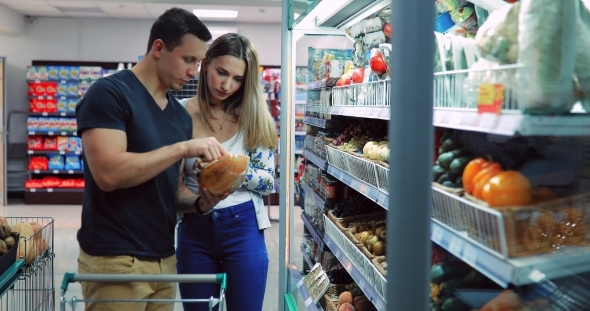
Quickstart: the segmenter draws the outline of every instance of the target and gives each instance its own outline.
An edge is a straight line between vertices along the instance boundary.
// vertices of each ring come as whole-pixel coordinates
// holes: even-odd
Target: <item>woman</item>
[[[273,153],[278,143],[275,125],[261,91],[257,54],[249,40],[239,34],[226,34],[214,40],[201,64],[197,95],[183,102],[193,121],[193,138],[214,136],[230,154],[247,154],[250,158],[250,166],[241,188],[230,194],[215,198],[205,189],[200,189],[196,178],[195,159],[186,159],[184,166],[185,183],[180,183],[181,192],[189,189],[200,196],[191,212],[185,213],[179,225],[177,248],[177,270],[179,274],[208,274],[225,272],[228,277],[226,297],[228,311],[244,310],[255,311],[262,309],[268,269],[268,257],[263,230],[271,226],[261,197],[270,193],[274,186],[275,162]],[[179,288],[182,299],[219,297],[219,286],[212,284],[198,284],[180,283]],[[184,310],[208,310],[208,305],[201,303],[184,303]]]

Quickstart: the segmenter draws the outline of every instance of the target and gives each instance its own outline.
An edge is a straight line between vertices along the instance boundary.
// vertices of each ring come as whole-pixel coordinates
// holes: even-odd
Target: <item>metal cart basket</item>
[[[170,274],[155,275],[145,274],[126,275],[112,274],[86,274],[66,273],[61,286],[60,307],[60,311],[66,311],[66,305],[70,305],[72,310],[76,310],[76,306],[77,302],[127,302],[131,303],[136,302],[162,302],[160,303],[170,302],[208,303],[210,311],[219,304],[219,311],[225,311],[225,291],[227,282],[225,273],[197,275],[193,274],[180,274],[182,275]],[[190,283],[216,283],[220,284],[220,293],[219,298],[210,297],[209,299],[113,299],[90,300],[78,299],[74,296],[68,300],[66,294],[69,284],[75,282],[167,282]]]

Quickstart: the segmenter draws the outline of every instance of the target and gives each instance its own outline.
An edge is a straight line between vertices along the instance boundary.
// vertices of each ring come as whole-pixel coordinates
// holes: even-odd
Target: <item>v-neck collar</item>
[[[134,72],[128,69],[124,69],[129,71],[129,73],[133,76],[136,81],[136,82],[140,84],[144,92],[151,98],[151,102],[158,110],[162,112],[166,112],[169,108],[171,104],[170,95],[168,91],[167,90],[165,94],[167,102],[165,107],[162,109],[158,104],[152,95],[142,82],[139,79]]]

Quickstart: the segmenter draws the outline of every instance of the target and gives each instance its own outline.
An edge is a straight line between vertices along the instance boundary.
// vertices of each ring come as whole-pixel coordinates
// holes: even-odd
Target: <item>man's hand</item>
[[[213,137],[208,137],[206,138],[194,139],[184,142],[184,145],[186,149],[185,158],[197,158],[197,162],[210,162],[216,160],[221,157],[228,154],[221,144]]]
[[[212,194],[205,188],[199,188],[200,201],[199,199],[198,202],[199,204],[198,209],[203,213],[207,213],[213,209],[219,202],[225,199],[231,194],[230,192],[226,192],[222,195],[218,196]]]

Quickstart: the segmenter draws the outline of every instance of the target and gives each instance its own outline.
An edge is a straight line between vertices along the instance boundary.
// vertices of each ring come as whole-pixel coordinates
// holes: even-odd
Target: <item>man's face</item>
[[[208,47],[204,41],[191,34],[185,34],[181,41],[181,44],[177,46],[170,52],[165,48],[160,49],[158,53],[159,58],[158,63],[158,74],[160,81],[171,89],[179,90],[193,78],[196,77],[200,61],[205,57]]]

